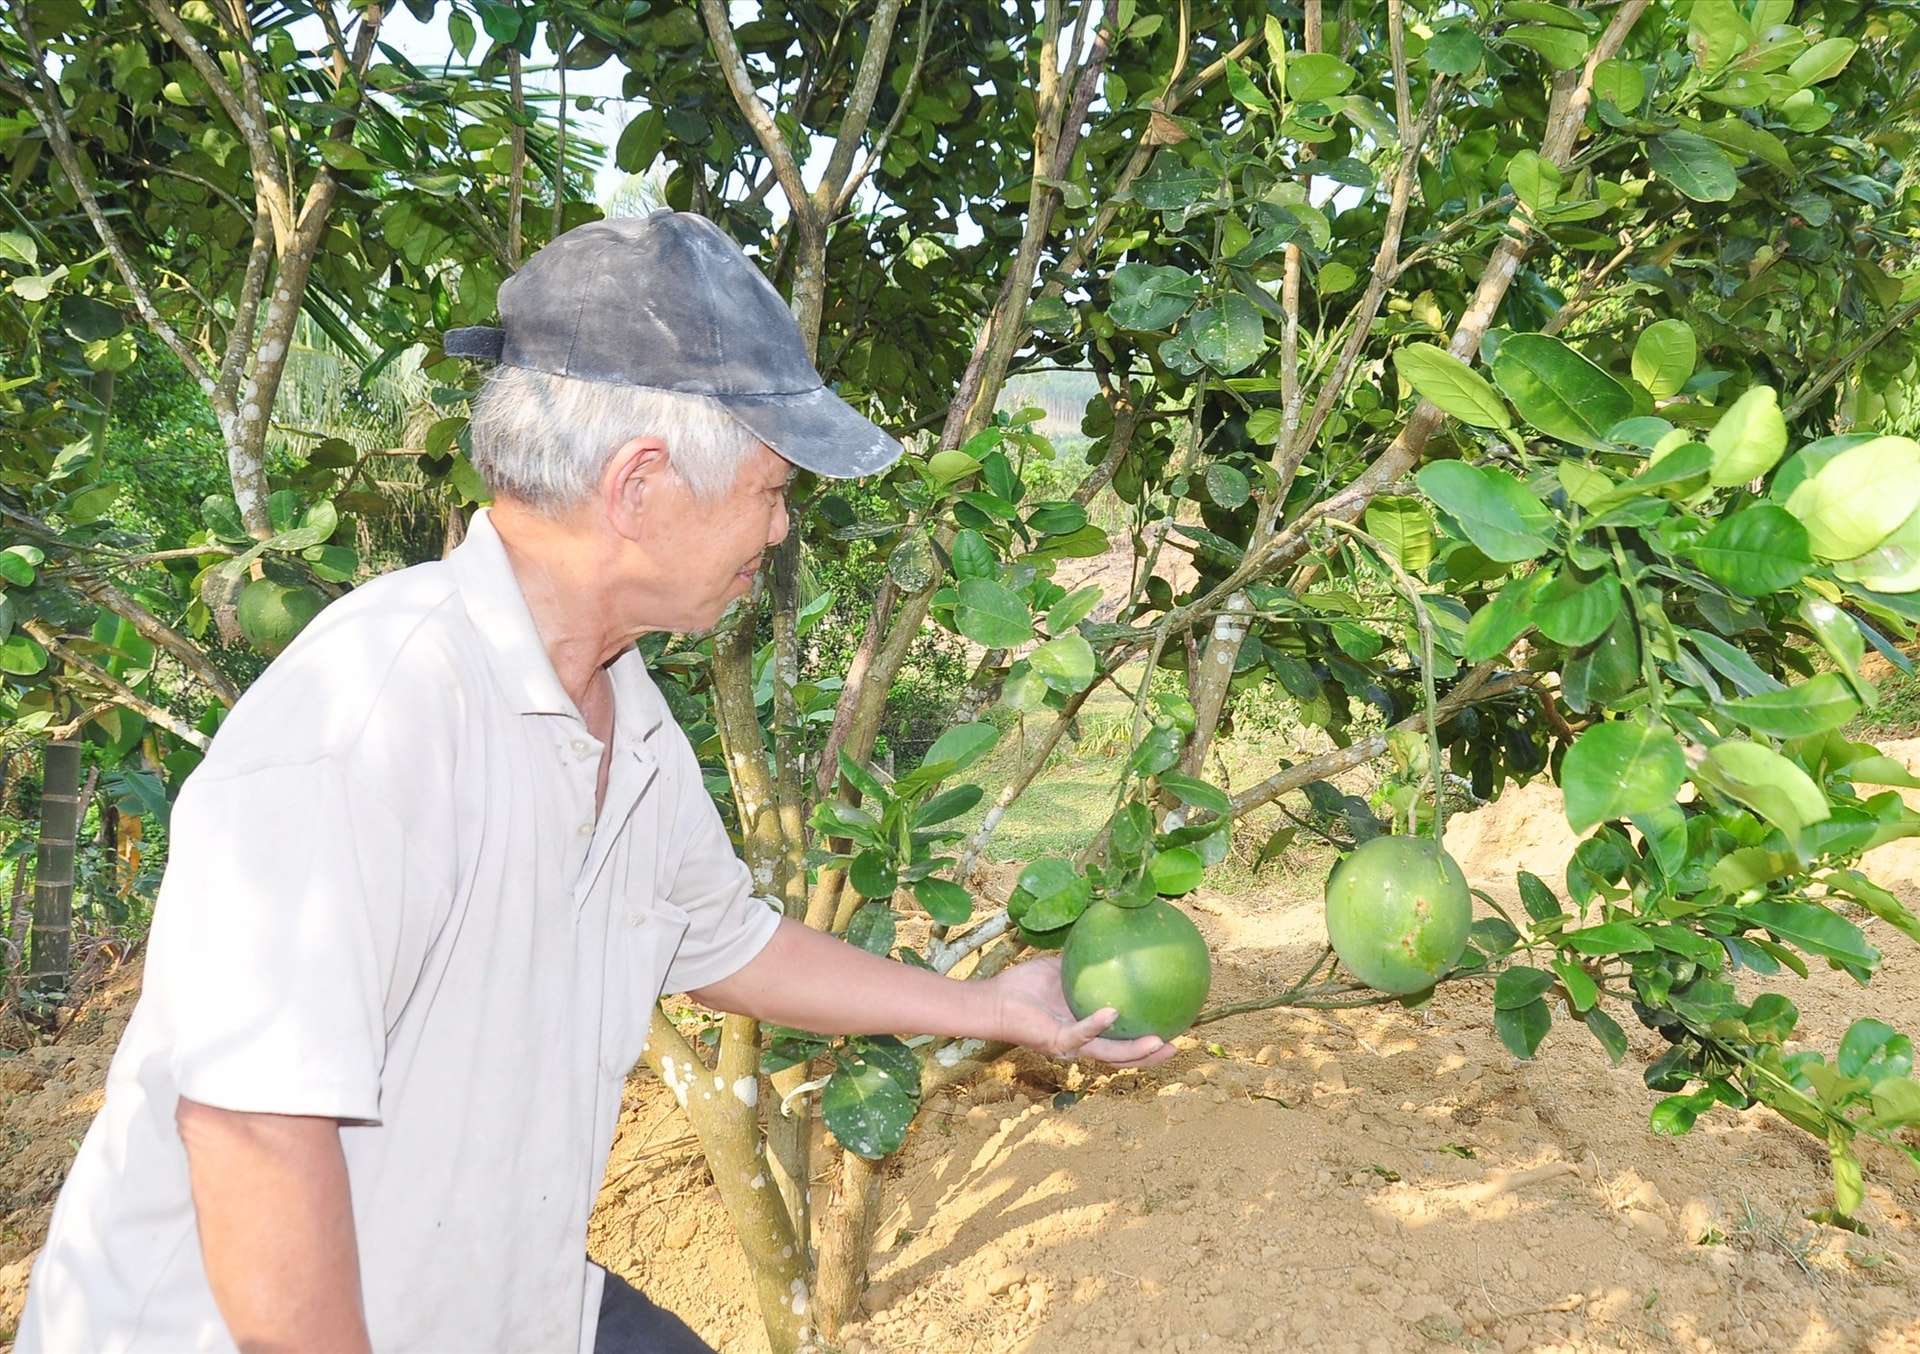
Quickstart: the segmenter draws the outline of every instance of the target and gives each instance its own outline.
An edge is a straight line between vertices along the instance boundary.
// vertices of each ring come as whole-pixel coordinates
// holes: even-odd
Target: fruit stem
[[[1420,639],[1422,691],[1429,748],[1428,778],[1433,792],[1433,838],[1437,846],[1443,843],[1445,814],[1442,772],[1442,750],[1438,736],[1437,699],[1434,675],[1434,633],[1429,611],[1415,581],[1402,567],[1396,555],[1375,537],[1352,524],[1329,516],[1324,524],[1347,534],[1366,546],[1391,576],[1396,588],[1407,601],[1413,611]]]

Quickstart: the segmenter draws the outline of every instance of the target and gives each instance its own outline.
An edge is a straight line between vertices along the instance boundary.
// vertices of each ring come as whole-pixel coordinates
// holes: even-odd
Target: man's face
[[[731,490],[719,499],[704,501],[695,497],[676,473],[660,476],[645,508],[644,546],[657,576],[668,582],[670,617],[648,618],[648,627],[685,633],[711,628],[733,600],[749,592],[765,551],[785,539],[788,527],[785,493],[792,467],[763,443],[739,468]]]

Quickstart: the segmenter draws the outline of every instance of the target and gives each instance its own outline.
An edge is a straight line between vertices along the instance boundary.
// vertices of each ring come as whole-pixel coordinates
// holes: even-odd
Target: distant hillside
[[[1052,440],[1078,439],[1087,400],[1094,397],[1098,387],[1096,378],[1088,371],[1048,370],[1023,373],[1013,376],[1006,382],[999,404],[999,409],[1009,411],[1036,405],[1046,411],[1046,417],[1038,424],[1039,431]]]

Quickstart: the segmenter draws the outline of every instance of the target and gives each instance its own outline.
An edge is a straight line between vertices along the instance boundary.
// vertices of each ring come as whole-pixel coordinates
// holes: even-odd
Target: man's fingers
[[[1117,1067],[1144,1067],[1156,1064],[1174,1056],[1178,1050],[1174,1045],[1155,1035],[1147,1035],[1128,1040],[1097,1038],[1091,1040],[1080,1049],[1080,1056],[1096,1059]]]

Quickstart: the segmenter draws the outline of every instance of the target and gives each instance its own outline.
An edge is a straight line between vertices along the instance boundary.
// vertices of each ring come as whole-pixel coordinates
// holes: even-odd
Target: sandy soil
[[[1920,1352],[1920,1180],[1891,1152],[1867,1152],[1869,1237],[1813,1226],[1804,1215],[1831,1202],[1822,1147],[1765,1113],[1716,1111],[1682,1140],[1651,1135],[1640,1072],[1654,1037],[1635,1030],[1635,1054],[1615,1070],[1582,1028],[1558,1024],[1538,1060],[1517,1062],[1496,1042],[1484,993],[1453,991],[1424,1011],[1260,1012],[1205,1026],[1177,1059],[1146,1073],[1112,1073],[1021,1056],[928,1108],[893,1170],[863,1318],[846,1334],[847,1353],[1030,1354],[1120,1351],[1668,1351]],[[680,1311],[725,1354],[764,1351],[743,1261],[682,1116],[645,1072],[635,1076],[590,1242],[595,1255]],[[107,977],[58,1042],[0,1056],[0,1314],[16,1309],[59,1182],[98,1099],[100,1080],[137,988],[137,965]],[[1270,897],[1197,897],[1195,915],[1216,951],[1216,999],[1235,1000],[1278,989],[1316,953],[1322,936],[1317,900],[1281,883]],[[1448,842],[1471,876],[1497,895],[1510,893],[1516,864],[1556,879],[1572,846],[1552,792],[1536,786],[1453,823]],[[1791,985],[1808,1039],[1830,1048],[1850,1019],[1869,1013],[1920,1030],[1920,953],[1877,922],[1867,931],[1891,956],[1881,980],[1866,992],[1835,974]],[[1915,900],[1920,847],[1904,842],[1875,855],[1870,872]],[[1920,762],[1920,743],[1889,749]]]

